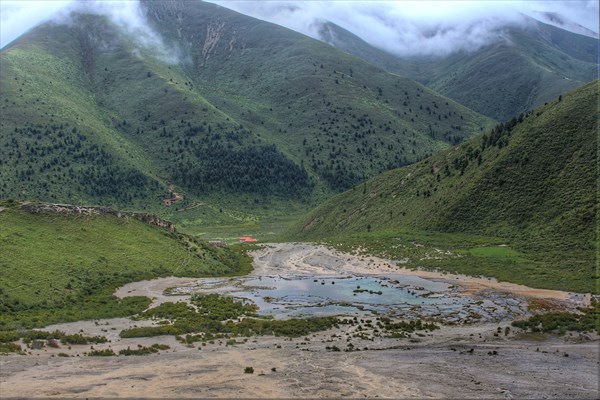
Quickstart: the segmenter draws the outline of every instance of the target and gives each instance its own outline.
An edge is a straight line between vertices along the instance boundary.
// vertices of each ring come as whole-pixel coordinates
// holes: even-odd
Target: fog
[[[444,55],[460,50],[473,50],[502,36],[504,28],[513,25],[527,23],[524,14],[540,17],[538,12],[553,12],[573,22],[567,28],[577,32],[577,24],[598,32],[598,4],[597,0],[573,1],[526,1],[522,0],[502,1],[266,1],[234,1],[212,0],[212,2],[248,15],[281,25],[319,39],[319,28],[322,22],[330,21],[348,30],[374,46],[399,55]],[[112,21],[135,37],[141,48],[156,50],[162,58],[176,60],[176,54],[169,53],[159,37],[147,25],[138,1],[19,1],[3,0],[0,4],[1,17],[0,46],[3,47],[28,30],[44,21],[67,22],[69,13],[74,10],[84,10],[108,16]]]
[[[72,0],[58,1],[0,1],[0,49],[28,30],[41,23],[49,20],[59,12],[68,8],[73,2]]]
[[[144,51],[148,54],[170,63],[177,63],[179,59],[176,49],[171,46],[165,46],[160,36],[149,25],[146,19],[138,1],[122,1],[112,0],[90,1],[5,1],[1,2],[2,22],[0,40],[2,48],[25,32],[41,23],[46,22],[61,24],[71,24],[73,12],[91,13],[105,16],[122,31],[128,34],[136,45],[138,51]]]
[[[518,0],[506,1],[299,1],[236,1],[210,0],[215,3],[248,15],[284,26],[318,39],[321,22],[330,21],[353,33],[374,46],[399,55],[444,55],[461,50],[474,50],[503,36],[503,27],[526,24],[526,15],[540,17],[536,12],[555,12],[565,18],[594,31],[598,32],[598,1],[522,1]]]

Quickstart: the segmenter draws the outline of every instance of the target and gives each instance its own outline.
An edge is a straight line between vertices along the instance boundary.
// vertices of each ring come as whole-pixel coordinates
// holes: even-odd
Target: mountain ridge
[[[593,288],[599,277],[594,272],[594,259],[598,240],[596,236],[597,208],[597,132],[598,80],[561,96],[555,101],[498,126],[491,131],[413,165],[389,171],[333,198],[317,208],[292,230],[292,237],[298,240],[309,240],[406,228],[436,232],[483,235],[505,239],[556,274],[565,270],[580,279],[579,287]],[[557,282],[565,278],[556,276]]]
[[[165,62],[157,48],[140,46],[114,27],[106,17],[82,14],[72,16],[70,25],[45,24],[2,50],[2,103],[4,142],[2,173],[8,178],[2,189],[2,196],[145,209],[175,215],[176,211],[161,206],[163,199],[169,196],[171,185],[186,196],[180,207],[210,214],[206,218],[227,222],[235,222],[237,210],[252,210],[279,199],[289,206],[319,200],[392,166],[408,164],[492,125],[490,120],[408,79],[397,77],[312,39],[277,26],[243,16],[212,4],[181,2],[142,2],[154,27],[159,30],[164,44],[180,55],[180,63]]]
[[[497,40],[471,52],[457,52],[447,56],[421,56],[399,57],[370,45],[359,37],[332,23],[323,23],[319,31],[322,40],[334,46],[371,62],[386,70],[414,79],[472,109],[501,122],[553,99],[560,94],[597,78],[598,60],[598,39],[584,36],[550,25],[525,16],[527,25],[523,27],[518,25],[508,26],[497,31]]]

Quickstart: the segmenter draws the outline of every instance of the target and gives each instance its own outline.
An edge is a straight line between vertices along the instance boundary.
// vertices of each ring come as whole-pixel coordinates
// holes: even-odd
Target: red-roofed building
[[[240,243],[253,243],[258,241],[258,240],[252,237],[248,236],[244,236],[240,237]]]

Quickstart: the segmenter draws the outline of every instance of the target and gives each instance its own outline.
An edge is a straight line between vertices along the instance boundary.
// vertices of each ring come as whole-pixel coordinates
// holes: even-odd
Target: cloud
[[[599,2],[596,0],[566,0],[544,1],[531,0],[524,2],[522,12],[532,16],[532,12],[550,12],[558,14],[577,24],[578,24],[596,33],[600,31],[599,25],[600,23],[598,18],[599,14]]]
[[[41,23],[49,20],[59,12],[69,7],[73,2],[73,0],[58,1],[12,1],[4,0],[0,2],[0,48],[2,48],[27,31]]]
[[[178,63],[180,59],[178,49],[173,46],[166,46],[161,36],[150,26],[142,9],[139,1],[117,0],[96,0],[98,1],[76,2],[71,6],[69,11],[73,11],[107,16],[120,30],[128,35],[138,47],[138,51],[143,51],[148,55],[158,58],[165,62],[173,64]],[[61,17],[51,20],[55,22],[60,22],[64,19]]]
[[[539,1],[523,0],[501,1],[291,1],[239,1],[209,0],[212,2],[248,15],[284,26],[315,38],[319,38],[319,22],[330,21],[355,34],[374,46],[399,55],[444,55],[460,50],[472,50],[503,36],[502,29],[508,26],[526,23],[523,14],[533,15],[533,11],[556,12],[594,31],[598,31],[598,1]]]
[[[427,54],[444,55],[460,50],[472,50],[503,36],[503,28],[511,25],[524,23],[524,14],[540,17],[533,12],[553,12],[598,33],[598,0],[549,0],[459,1],[455,0],[421,1],[398,0],[394,1],[311,1],[289,0],[285,1],[209,0],[214,3],[254,17],[276,23],[318,39],[320,24],[325,21],[330,21],[348,30],[375,46],[399,55]],[[175,63],[178,55],[164,45],[159,35],[152,31],[146,22],[138,1],[80,1],[66,0],[44,1],[25,1],[1,0],[0,5],[1,16],[0,47],[4,46],[35,25],[48,20],[65,21],[65,15],[76,9],[107,15],[118,26],[135,37],[140,48],[153,51],[159,58]]]
[[[1,1],[2,22],[0,38],[2,48],[28,30],[44,22],[67,24],[71,23],[71,15],[75,12],[87,13],[107,16],[121,31],[126,33],[134,42],[140,51],[170,63],[177,63],[180,58],[176,48],[164,44],[161,36],[152,29],[148,23],[138,1],[109,0],[85,1],[64,0],[66,1]]]

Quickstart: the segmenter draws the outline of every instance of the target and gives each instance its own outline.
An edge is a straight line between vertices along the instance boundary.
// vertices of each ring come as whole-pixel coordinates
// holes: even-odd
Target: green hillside
[[[1,51],[0,102],[1,106],[0,171],[3,177],[0,197],[104,205],[128,209],[144,209],[190,224],[208,223],[232,224],[255,219],[266,213],[286,215],[328,197],[382,171],[413,162],[490,127],[490,120],[408,79],[392,75],[322,43],[273,24],[266,23],[211,4],[199,2],[176,1],[170,2],[141,2],[149,20],[163,41],[144,45],[138,39],[124,33],[103,16],[74,14],[69,25],[46,24],[33,30]]]
[[[112,295],[115,289],[125,283],[165,276],[184,276],[188,277],[217,276],[248,273],[251,260],[235,248],[217,248],[187,236],[150,225],[132,218],[119,218],[114,215],[85,215],[74,213],[67,214],[52,212],[32,213],[23,209],[17,204],[5,202],[0,209],[0,240],[2,250],[0,254],[0,312],[0,330],[8,328],[39,326],[56,322],[129,315],[148,307],[149,299],[132,297],[119,301]]]
[[[444,56],[423,56],[399,57],[373,47],[351,33],[331,23],[324,24],[319,31],[324,41],[352,54],[356,55],[384,69],[416,80],[436,91],[480,113],[502,122],[551,100],[563,93],[597,78],[598,70],[598,40],[571,32],[527,18],[527,25],[508,27],[498,33],[498,41],[471,52],[464,51]]]
[[[594,260],[597,241],[595,234],[596,208],[598,117],[598,80],[560,97],[556,100],[451,149],[439,153],[414,165],[387,172],[333,198],[315,210],[294,231],[297,238],[309,240],[360,233],[369,238],[368,232],[387,232],[392,236],[401,231],[406,238],[426,232],[442,232],[463,235],[483,235],[496,244],[507,243],[527,255],[528,267],[520,271],[512,270],[518,275],[515,280],[545,287],[558,287],[597,292],[598,277]],[[454,242],[451,246],[463,246],[454,238],[442,235],[438,238],[440,242]],[[507,271],[491,270],[491,274],[497,276]],[[488,240],[473,236],[473,243]],[[436,238],[424,239],[434,244]]]

